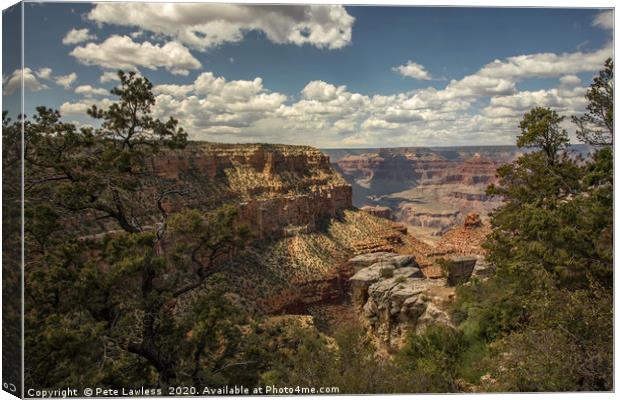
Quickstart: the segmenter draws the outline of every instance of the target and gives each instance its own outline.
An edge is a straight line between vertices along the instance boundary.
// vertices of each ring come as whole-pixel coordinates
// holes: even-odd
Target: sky
[[[25,3],[24,8],[24,69],[16,57],[3,57],[3,100],[9,109],[19,103],[19,86],[23,75],[25,112],[30,116],[38,104],[58,109],[65,120],[83,125],[96,124],[84,112],[93,104],[106,107],[116,99],[108,91],[118,83],[115,72],[119,69],[138,72],[153,82],[157,101],[152,113],[163,120],[173,115],[194,140],[304,144],[327,148],[514,144],[521,116],[534,106],[548,106],[567,116],[582,113],[586,106],[585,91],[608,57],[613,57],[613,11],[605,9],[397,7],[375,6],[308,6],[153,3]],[[4,12],[3,38],[19,29],[18,9]],[[566,128],[574,134],[567,117]],[[18,51],[5,45],[5,52]]]

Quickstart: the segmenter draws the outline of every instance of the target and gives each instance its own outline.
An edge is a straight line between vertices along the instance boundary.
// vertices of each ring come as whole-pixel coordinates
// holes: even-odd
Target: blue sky
[[[585,105],[583,94],[605,59],[613,55],[613,17],[610,11],[591,9],[366,7],[316,6],[216,6],[204,4],[148,5],[113,3],[94,5],[86,3],[52,4],[25,4],[25,61],[26,111],[31,114],[35,106],[44,105],[60,109],[66,119],[84,124],[93,123],[83,114],[86,105],[96,103],[104,106],[115,99],[105,92],[118,82],[101,77],[120,68],[137,70],[156,84],[157,102],[155,113],[163,118],[172,115],[178,118],[194,139],[233,142],[280,142],[332,147],[485,144],[513,144],[519,117],[531,106],[548,105],[567,115],[581,112]],[[19,91],[11,90],[11,76],[20,66],[5,59],[2,70],[5,102],[10,105]],[[5,36],[17,20],[4,13]]]

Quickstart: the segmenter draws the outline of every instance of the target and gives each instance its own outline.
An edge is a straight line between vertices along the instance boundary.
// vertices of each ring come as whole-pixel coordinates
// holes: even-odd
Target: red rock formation
[[[462,226],[449,230],[441,239],[431,255],[440,256],[452,254],[459,255],[485,255],[485,250],[481,247],[485,241],[487,236],[490,232],[490,227],[482,222],[477,214],[472,213],[467,216],[465,223]]]
[[[482,222],[479,215],[475,213],[469,213],[466,217],[463,225],[464,225],[465,228],[473,228],[478,227],[482,225]]]

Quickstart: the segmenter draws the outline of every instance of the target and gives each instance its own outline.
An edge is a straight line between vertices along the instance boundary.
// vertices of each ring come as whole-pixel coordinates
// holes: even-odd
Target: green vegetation
[[[182,208],[172,212],[167,205],[186,196],[187,188],[148,177],[147,161],[161,152],[185,147],[186,135],[173,118],[163,122],[150,115],[154,101],[151,82],[134,74],[119,73],[118,102],[104,110],[93,107],[88,113],[102,123],[95,128],[63,123],[58,112],[42,107],[25,123],[26,271],[26,386],[43,388],[96,386],[108,388],[179,385],[271,384],[281,386],[335,386],[343,393],[393,393],[422,392],[611,390],[613,363],[613,148],[613,62],[608,61],[588,92],[588,114],[574,118],[580,139],[598,148],[585,161],[565,153],[569,136],[559,125],[564,118],[548,108],[536,108],[525,114],[516,144],[535,149],[498,170],[499,185],[489,187],[488,194],[502,196],[506,203],[490,216],[493,229],[485,245],[496,274],[458,286],[452,319],[457,327],[431,326],[423,334],[411,334],[397,355],[384,355],[366,332],[357,327],[339,328],[331,339],[314,329],[268,318],[243,306],[234,291],[271,297],[257,282],[288,289],[333,267],[340,250],[354,248],[354,241],[371,239],[384,222],[363,214],[346,213],[321,234],[305,233],[271,243],[269,248],[248,248],[249,230],[236,223],[236,208],[224,206],[205,211]],[[3,117],[3,142],[16,158],[17,125]],[[84,225],[99,226],[98,235],[84,229]]]
[[[434,390],[445,391],[463,390],[504,391],[542,391],[611,390],[613,386],[613,185],[612,118],[613,102],[613,61],[608,61],[588,92],[589,107],[586,116],[572,118],[577,123],[579,137],[587,143],[598,147],[587,161],[571,157],[563,151],[568,143],[567,132],[559,126],[563,118],[550,109],[536,108],[525,114],[517,144],[538,149],[499,169],[500,184],[488,188],[488,194],[502,196],[506,203],[490,216],[493,230],[487,240],[488,260],[496,266],[496,274],[485,281],[474,281],[459,288],[453,315],[458,331],[429,329],[425,334],[412,337],[401,355],[410,369],[432,377]]]
[[[162,150],[184,147],[186,134],[172,118],[165,122],[152,118],[149,111],[154,103],[151,84],[147,79],[119,72],[120,85],[111,92],[120,99],[106,110],[93,107],[88,114],[102,121],[99,128],[81,128],[62,122],[58,112],[40,106],[34,120],[25,122],[26,200],[26,250],[29,258],[26,277],[26,381],[30,387],[83,386],[103,385],[113,387],[177,383],[203,383],[217,381],[221,369],[242,354],[239,325],[245,317],[235,310],[215,278],[229,256],[243,247],[247,239],[247,229],[234,224],[236,209],[224,207],[207,213],[191,210],[169,213],[165,206],[165,200],[185,195],[185,188],[156,185],[154,193],[146,177],[146,160]],[[80,235],[80,225],[101,223],[110,230],[102,235]],[[157,217],[144,218],[145,211]]]
[[[262,374],[262,383],[289,386],[319,386],[338,387],[341,393],[408,393],[420,391],[417,381],[402,368],[383,357],[377,355],[376,348],[362,329],[351,327],[344,327],[336,332],[331,340],[321,335],[300,331],[296,335],[298,341],[292,350],[286,349],[280,352],[275,359],[270,370]]]

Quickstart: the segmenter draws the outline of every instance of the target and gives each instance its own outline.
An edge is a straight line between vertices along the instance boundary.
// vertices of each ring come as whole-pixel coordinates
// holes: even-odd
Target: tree
[[[598,76],[594,78],[594,82],[590,86],[585,96],[588,101],[587,112],[581,116],[573,116],[572,120],[577,126],[577,137],[585,143],[596,146],[613,146],[613,118],[614,64],[613,60],[610,58],[605,61],[604,69],[600,71]]]
[[[561,150],[568,142],[565,131],[558,127],[563,118],[550,109],[535,108],[526,114],[520,125],[522,133],[518,138],[518,145],[539,148],[498,169],[499,183],[489,187],[488,193],[503,196],[504,204],[491,214],[492,231],[485,244],[488,254],[487,258],[495,267],[495,275],[485,282],[476,282],[460,290],[457,311],[461,328],[485,341],[489,356],[486,362],[490,373],[482,388],[486,390],[515,391],[608,390],[612,388],[613,311],[613,154],[610,146],[605,146],[584,159],[561,154]],[[613,105],[611,64],[609,60],[588,93],[589,113],[582,119],[574,119],[587,143],[600,145],[611,144],[612,131],[610,121]],[[606,129],[608,136],[598,135]]]
[[[560,128],[559,124],[563,121],[564,117],[559,116],[556,112],[548,108],[536,107],[524,115],[523,119],[520,123],[521,134],[517,138],[517,146],[522,147],[531,147],[540,148],[547,157],[549,164],[555,164],[560,150],[564,149],[569,142],[569,138],[565,129]]]
[[[151,82],[132,73],[119,72],[120,85],[111,91],[120,99],[105,110],[93,106],[88,113],[101,122],[98,128],[82,127],[63,122],[58,111],[39,106],[34,119],[25,122],[26,246],[30,262],[26,279],[28,296],[26,326],[30,350],[26,357],[27,378],[32,382],[43,386],[101,384],[117,386],[142,382],[147,385],[206,379],[202,367],[211,363],[218,369],[239,346],[233,346],[216,360],[209,359],[209,346],[220,346],[228,340],[238,341],[237,318],[220,321],[202,315],[195,307],[210,307],[219,317],[232,310],[223,295],[209,296],[210,291],[221,290],[213,281],[233,253],[243,247],[248,237],[248,229],[236,223],[236,209],[228,207],[206,212],[186,210],[171,214],[165,201],[188,195],[188,188],[159,179],[149,168],[149,160],[163,150],[174,150],[185,146],[186,134],[173,117],[164,122],[152,117],[151,108],[155,103]],[[83,369],[89,369],[88,374],[79,373]],[[71,345],[57,346],[64,341]]]
[[[461,332],[450,327],[434,325],[427,328],[423,334],[410,334],[405,345],[398,355],[398,363],[418,379],[418,384],[422,392],[446,393],[459,391],[458,380],[458,364],[466,346],[464,338]]]

